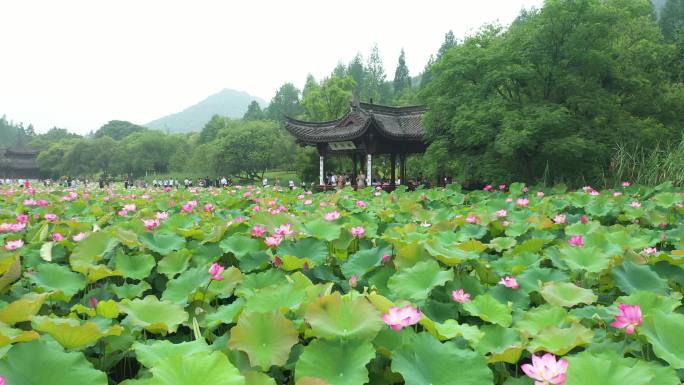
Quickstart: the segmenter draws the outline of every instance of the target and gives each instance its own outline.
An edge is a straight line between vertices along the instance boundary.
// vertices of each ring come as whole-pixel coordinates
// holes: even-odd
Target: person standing
[[[357,187],[358,189],[362,189],[366,187],[365,184],[366,177],[364,173],[362,172],[360,172],[357,176]]]

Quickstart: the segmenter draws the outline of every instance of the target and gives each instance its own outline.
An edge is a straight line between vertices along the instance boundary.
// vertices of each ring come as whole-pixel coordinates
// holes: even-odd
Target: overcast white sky
[[[510,23],[522,8],[541,5],[542,0],[380,0],[309,1],[289,0],[212,1],[208,0],[101,0],[22,0],[0,2],[0,112],[12,120],[33,124],[40,133],[56,125],[80,133],[86,133],[113,119],[129,120],[141,124],[183,109],[224,88],[242,90],[268,101],[282,83],[290,81],[301,88],[309,72],[318,79],[327,75],[339,61],[347,62],[359,51],[366,57],[373,43],[377,42],[389,80],[393,77],[399,50],[404,47],[411,76],[422,70],[430,54],[435,53],[450,28],[459,39],[488,22]]]

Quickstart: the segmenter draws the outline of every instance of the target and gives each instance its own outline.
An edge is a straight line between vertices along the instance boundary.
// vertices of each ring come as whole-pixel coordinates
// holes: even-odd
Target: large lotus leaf
[[[272,286],[259,290],[253,295],[248,298],[244,309],[255,312],[268,312],[274,310],[284,309],[293,310],[297,309],[301,303],[306,299],[306,285],[302,283],[287,284],[282,284],[284,285]]]
[[[252,367],[259,366],[265,371],[269,370],[272,365],[281,366],[286,363],[291,349],[298,341],[298,333],[292,322],[286,318],[278,311],[274,311],[266,313],[243,313],[240,317],[236,326],[232,328],[229,343],[230,348],[244,351],[248,356]]]
[[[647,265],[638,265],[631,262],[624,262],[622,265],[612,269],[612,274],[615,281],[615,285],[622,291],[627,294],[631,294],[637,291],[645,291],[663,294],[667,294],[667,281],[663,279]]]
[[[551,304],[566,307],[572,307],[581,303],[590,304],[594,303],[599,298],[589,289],[585,289],[568,282],[549,282],[542,285],[540,293],[545,300]]]
[[[657,311],[645,318],[644,322],[640,329],[640,334],[645,335],[647,339],[651,344],[656,355],[670,364],[673,368],[680,369],[684,369],[684,329],[684,315],[675,313],[666,313],[661,311]]]
[[[435,323],[435,328],[439,336],[440,340],[448,340],[459,336],[466,340],[471,346],[475,346],[484,335],[484,333],[479,330],[477,326],[466,324],[460,324],[451,318],[443,323]]]
[[[361,250],[351,255],[341,267],[342,272],[347,278],[351,278],[351,276],[361,277],[376,267],[380,265],[383,255],[387,254],[391,251],[386,248],[373,248],[371,249]]]
[[[220,281],[212,281],[207,290],[207,298],[212,299],[216,297],[221,298],[226,298],[231,296],[235,287],[242,282],[243,278],[242,274],[238,268],[232,266],[225,269],[221,274],[224,279]]]
[[[44,291],[57,292],[53,298],[69,301],[73,295],[77,294],[81,290],[85,288],[86,281],[83,275],[71,271],[68,267],[51,263],[44,263],[37,266],[34,272],[29,276],[31,282]]]
[[[491,385],[493,381],[493,374],[487,365],[483,356],[470,350],[459,349],[454,343],[441,343],[427,333],[421,333],[414,339],[412,344],[406,345],[392,353],[392,370],[401,374],[406,385]]]
[[[254,371],[248,371],[243,373],[245,380],[245,385],[277,385],[274,379],[266,374],[260,372]]]
[[[142,281],[136,284],[125,284],[121,286],[109,286],[110,288],[118,298],[122,299],[126,298],[131,299],[142,296],[145,291],[151,289],[150,284],[144,281]]]
[[[307,232],[316,238],[327,241],[333,241],[339,238],[341,233],[341,227],[337,225],[330,221],[327,221],[320,219],[309,222],[304,226]]]
[[[344,339],[370,340],[374,338],[384,325],[381,319],[381,314],[363,297],[357,296],[353,298],[349,296],[342,297],[338,291],[329,295],[321,297],[309,305],[306,311],[305,319],[311,326],[315,337],[331,339],[339,338]]]
[[[269,269],[262,272],[247,274],[243,275],[243,282],[236,291],[236,295],[242,297],[249,297],[253,295],[260,289],[266,288],[270,286],[274,286],[286,284],[289,282],[284,272],[278,269]]]
[[[437,237],[428,241],[423,244],[428,253],[443,263],[449,266],[455,266],[460,264],[469,259],[474,259],[478,257],[478,253],[461,249],[463,248],[456,247],[455,243],[447,243]]]
[[[586,351],[566,358],[568,362],[567,375],[565,385],[623,385],[627,384],[634,385],[679,385],[679,380],[674,369],[661,366],[656,363],[630,358],[624,358],[614,351],[603,352],[600,354]]]
[[[162,300],[165,300],[184,305],[186,304],[194,298],[189,298],[197,292],[203,291],[211,279],[211,275],[208,273],[208,269],[201,267],[188,269],[176,278],[168,281],[166,288],[162,295]]]
[[[235,234],[223,240],[219,244],[220,248],[226,253],[233,253],[237,258],[241,258],[249,253],[258,252],[260,244],[259,240],[241,235]]]
[[[542,330],[548,327],[554,326],[558,326],[565,322],[568,315],[567,310],[559,306],[544,304],[544,305],[531,309],[523,313],[521,318],[515,321],[515,327],[521,332],[533,336],[537,334]]]
[[[160,231],[153,232],[148,232],[138,235],[145,247],[160,254],[165,255],[181,249],[185,246],[185,239],[182,237],[173,233]]]
[[[539,282],[565,281],[569,280],[569,276],[565,273],[557,269],[545,268],[541,268],[536,266],[531,268],[525,269],[520,275],[516,277],[522,291],[529,293],[535,291],[539,291],[540,287]]]
[[[368,382],[368,373],[366,366],[371,359],[375,357],[375,350],[369,342],[360,342],[350,341],[346,342],[314,339],[309,345],[305,347],[295,366],[295,382],[305,377],[311,377],[320,379],[331,385],[361,385]]]
[[[235,323],[238,315],[244,307],[245,302],[244,298],[238,298],[233,302],[227,305],[223,305],[219,307],[213,312],[209,313],[204,319],[206,326],[210,328],[214,328],[222,324],[228,324]]]
[[[175,355],[164,358],[156,363],[150,370],[152,373],[152,377],[149,381],[149,385],[245,385],[245,379],[222,352],[218,351],[210,352],[201,352],[190,355]]]
[[[643,291],[638,291],[628,296],[622,296],[617,298],[614,302],[615,304],[624,303],[630,305],[640,305],[643,315],[645,316],[657,310],[661,310],[666,313],[671,312],[682,305],[682,295],[679,293],[673,293],[669,296],[660,295],[655,293]]]
[[[92,321],[82,322],[76,319],[48,317],[44,316],[33,316],[32,323],[34,330],[49,334],[66,349],[76,349],[90,346],[94,344],[103,337],[120,335],[123,329],[120,325],[114,325],[102,331],[98,324]]]
[[[124,277],[139,280],[141,280],[149,276],[150,273],[156,262],[153,256],[149,254],[141,254],[131,255],[120,253],[115,256],[114,258],[116,269],[121,272]]]
[[[135,352],[136,358],[144,367],[151,368],[161,360],[171,356],[188,356],[200,352],[211,352],[212,348],[202,340],[196,340],[188,342],[175,343],[165,340],[149,340],[144,343],[140,342],[135,342],[132,347]]]
[[[118,245],[119,240],[107,232],[101,231],[90,234],[83,240],[77,244],[69,258],[70,263],[73,270],[87,275],[89,269],[104,257],[104,255],[111,251]]]
[[[511,325],[512,321],[511,309],[497,300],[489,294],[481,295],[470,301],[462,305],[465,311],[474,316],[480,317],[484,321],[498,324],[504,327],[508,327]]]
[[[169,332],[175,332],[178,326],[188,319],[188,315],[181,306],[168,301],[161,301],[151,294],[142,299],[137,299],[130,301],[124,300],[119,305],[123,313],[128,315],[121,323],[143,328],[150,332],[165,334]]]
[[[610,261],[609,256],[598,249],[594,247],[563,247],[560,252],[562,256],[562,260],[567,264],[570,269],[575,270],[582,270],[594,273],[598,273],[608,268]]]
[[[517,243],[516,239],[511,237],[498,237],[491,240],[488,247],[492,248],[498,252],[502,252],[504,250],[510,249],[514,247]]]
[[[0,290],[2,290],[20,278],[22,273],[22,268],[21,259],[18,253],[13,259],[13,261],[11,257],[7,259],[8,266],[4,266],[3,262],[3,266],[0,270],[4,270],[0,279]]]
[[[157,271],[160,273],[165,275],[169,278],[171,278],[177,274],[185,271],[188,267],[191,255],[187,250],[183,250],[176,252],[172,252],[164,256],[157,264]]]
[[[325,263],[326,258],[328,254],[328,248],[324,241],[318,240],[311,238],[306,238],[295,241],[282,243],[278,249],[278,254],[283,257],[290,256],[303,260],[308,260],[313,262],[313,266]]]
[[[584,346],[592,342],[594,334],[591,330],[577,323],[573,323],[570,328],[559,328],[554,326],[544,329],[533,336],[533,340],[529,344],[528,350],[535,352],[543,351],[553,353],[557,355],[563,355],[578,346]]]
[[[0,347],[19,342],[26,342],[34,340],[39,338],[40,336],[37,332],[33,331],[27,331],[10,327],[4,324],[0,323]]]
[[[479,341],[476,346],[477,351],[484,355],[488,355],[487,362],[492,363],[501,362],[514,363],[518,362],[523,350],[523,343],[519,333],[515,330],[510,328],[506,328],[496,325],[485,325],[479,330],[485,334]]]
[[[81,352],[66,352],[56,343],[48,343],[37,340],[31,342],[14,345],[0,362],[0,372],[6,378],[7,384],[36,385],[108,385],[107,375],[103,372],[94,369],[92,365]]]
[[[8,325],[12,325],[18,322],[27,321],[31,319],[40,309],[44,302],[48,294],[43,294],[29,293],[0,309],[0,321]]]
[[[654,196],[655,202],[660,206],[666,208],[673,206],[677,203],[682,202],[683,199],[681,194],[677,194],[669,192],[659,193]]]
[[[452,270],[442,270],[438,263],[433,260],[428,260],[417,263],[412,267],[401,270],[396,273],[389,279],[388,284],[389,289],[395,294],[397,298],[419,301],[427,299],[433,288],[443,285],[454,277]]]

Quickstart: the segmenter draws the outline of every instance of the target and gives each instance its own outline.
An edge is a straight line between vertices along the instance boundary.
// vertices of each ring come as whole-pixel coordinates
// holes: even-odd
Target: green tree
[[[366,67],[364,86],[361,90],[361,98],[364,100],[372,100],[376,103],[387,103],[391,97],[391,87],[386,81],[386,75],[377,44],[375,44],[372,48]]]
[[[300,96],[301,92],[291,83],[284,83],[278,90],[271,100],[270,103],[265,112],[266,118],[271,120],[282,121],[283,116],[296,117],[300,116],[303,112],[303,110],[300,105]]]
[[[147,130],[147,128],[137,125],[127,121],[113,120],[107,123],[98,129],[93,135],[94,138],[98,138],[108,136],[116,140],[120,140],[134,133],[143,131]]]
[[[395,94],[400,93],[406,88],[411,88],[411,76],[410,78],[408,67],[406,66],[404,49],[402,48],[398,61],[397,67],[395,71],[394,81],[393,79],[394,92]]]
[[[217,115],[213,115],[209,122],[205,125],[199,135],[198,140],[198,144],[204,144],[213,141],[221,130],[226,128],[230,122],[229,118]]]
[[[69,139],[81,138],[81,136],[74,133],[70,133],[67,129],[54,127],[43,134],[38,134],[30,140],[29,144],[30,146],[39,150],[45,150],[52,144],[62,140]]]
[[[445,38],[438,51],[437,56],[438,59],[445,55],[449,50],[457,45],[457,42],[455,38],[454,34],[452,30],[450,30],[445,34]]]
[[[322,81],[322,84],[309,84],[308,89],[304,96],[302,103],[307,119],[314,121],[323,121],[336,119],[342,116],[348,109],[355,83],[351,77],[339,77],[333,76]]]
[[[249,105],[247,110],[243,116],[243,120],[262,120],[266,117],[265,116],[260,106],[257,101],[252,101]]]
[[[365,68],[363,63],[363,59],[362,54],[358,53],[350,62],[347,67],[347,75],[351,77],[355,81],[355,86],[353,92],[354,96],[359,97],[361,96],[362,90],[365,84],[364,82],[366,74]]]
[[[420,89],[424,89],[430,82],[432,79],[432,73],[431,68],[435,61],[434,56],[432,55],[431,54],[425,66],[423,73],[421,74],[420,85]]]

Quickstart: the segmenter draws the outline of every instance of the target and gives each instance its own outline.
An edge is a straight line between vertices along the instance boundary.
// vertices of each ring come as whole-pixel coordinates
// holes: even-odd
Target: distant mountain
[[[255,100],[264,108],[267,104],[265,101],[257,97],[252,96],[246,92],[229,89],[224,89],[219,92],[210,96],[196,104],[187,108],[182,111],[157,119],[144,125],[147,127],[173,133],[196,132],[201,130],[211,117],[216,114],[233,118],[241,118],[247,110],[249,104]]]

